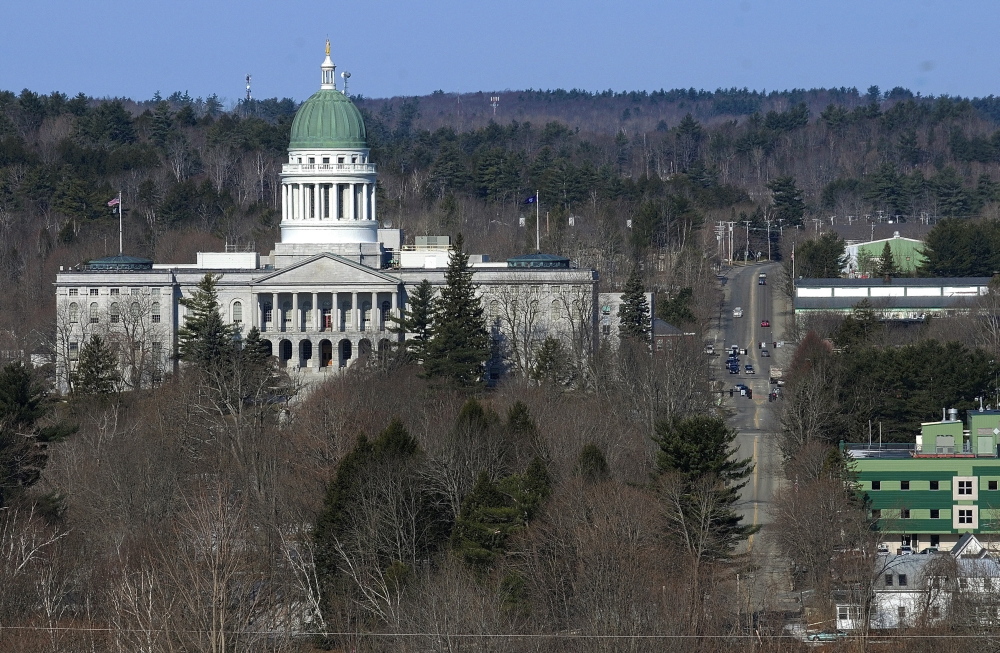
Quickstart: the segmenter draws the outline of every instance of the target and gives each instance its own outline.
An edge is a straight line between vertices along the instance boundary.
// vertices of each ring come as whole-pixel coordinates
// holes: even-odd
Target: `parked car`
[[[909,555],[914,553],[913,547],[908,545],[903,545],[898,548],[898,555]]]
[[[769,320],[765,319],[761,321],[760,326],[764,328],[766,328],[770,327],[770,324]]]
[[[926,547],[920,551],[920,554],[934,554],[939,553],[939,548],[937,547]]]
[[[735,307],[733,310],[733,317],[736,318],[742,318],[743,316],[743,309],[740,307]]]
[[[848,637],[848,633],[840,630],[825,630],[820,632],[807,634],[807,641],[822,642],[837,641]]]

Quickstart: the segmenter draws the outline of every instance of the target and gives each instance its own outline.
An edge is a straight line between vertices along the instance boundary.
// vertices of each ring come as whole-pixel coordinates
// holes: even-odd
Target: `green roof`
[[[897,266],[905,272],[913,272],[925,259],[921,251],[927,246],[924,242],[905,238],[891,238],[858,244],[858,252],[866,251],[873,257],[878,258],[882,256],[885,243],[889,243],[892,254]]]
[[[321,89],[304,102],[299,109],[292,123],[289,149],[330,148],[360,148],[367,147],[366,131],[362,115],[355,105],[340,91],[333,89]]]

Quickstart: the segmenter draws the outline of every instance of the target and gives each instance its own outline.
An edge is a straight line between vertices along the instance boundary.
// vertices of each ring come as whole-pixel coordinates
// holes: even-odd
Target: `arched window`
[[[75,301],[69,305],[69,321],[72,323],[77,323],[79,320],[79,306]]]
[[[89,307],[89,320],[91,324],[95,324],[99,323],[99,308],[98,303],[92,302]]]
[[[130,305],[130,316],[133,318],[137,318],[141,313],[141,308],[139,302],[132,302]]]
[[[161,321],[160,302],[152,302],[151,307],[151,319],[153,323],[160,323]]]
[[[110,322],[114,324],[120,322],[120,316],[119,305],[117,302],[113,302],[110,306],[109,312],[110,316]]]
[[[560,302],[557,300],[552,300],[550,307],[550,321],[553,323],[557,322],[560,318]]]
[[[500,311],[500,302],[495,299],[489,302],[488,311],[490,320],[499,317]]]
[[[264,303],[263,306],[263,320],[265,324],[273,322],[273,311],[271,303]]]
[[[235,324],[242,324],[243,320],[243,312],[242,303],[239,301],[235,301],[232,306],[232,322]]]

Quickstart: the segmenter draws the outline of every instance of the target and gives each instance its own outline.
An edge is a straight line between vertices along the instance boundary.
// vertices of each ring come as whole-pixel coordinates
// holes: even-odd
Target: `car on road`
[[[766,275],[765,273],[761,273],[758,278],[758,285],[766,285]]]
[[[734,366],[729,368],[729,373],[732,374],[738,374],[739,372],[738,366]]]
[[[762,358],[763,357],[769,357],[771,356],[769,351],[767,350],[762,350],[760,354]]]
[[[760,321],[760,326],[763,328],[769,328],[770,324],[769,320],[765,319]]]
[[[735,307],[733,310],[733,317],[736,318],[742,318],[743,316],[743,309],[740,307]]]
[[[755,374],[755,372],[754,368],[752,364],[745,364],[744,369],[746,374]]]

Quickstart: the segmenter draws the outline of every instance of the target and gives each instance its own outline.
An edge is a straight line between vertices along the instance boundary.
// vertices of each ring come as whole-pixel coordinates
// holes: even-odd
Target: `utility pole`
[[[749,248],[749,228],[750,222],[745,220],[746,230],[746,248],[744,254],[744,265],[747,265],[748,260]]]

